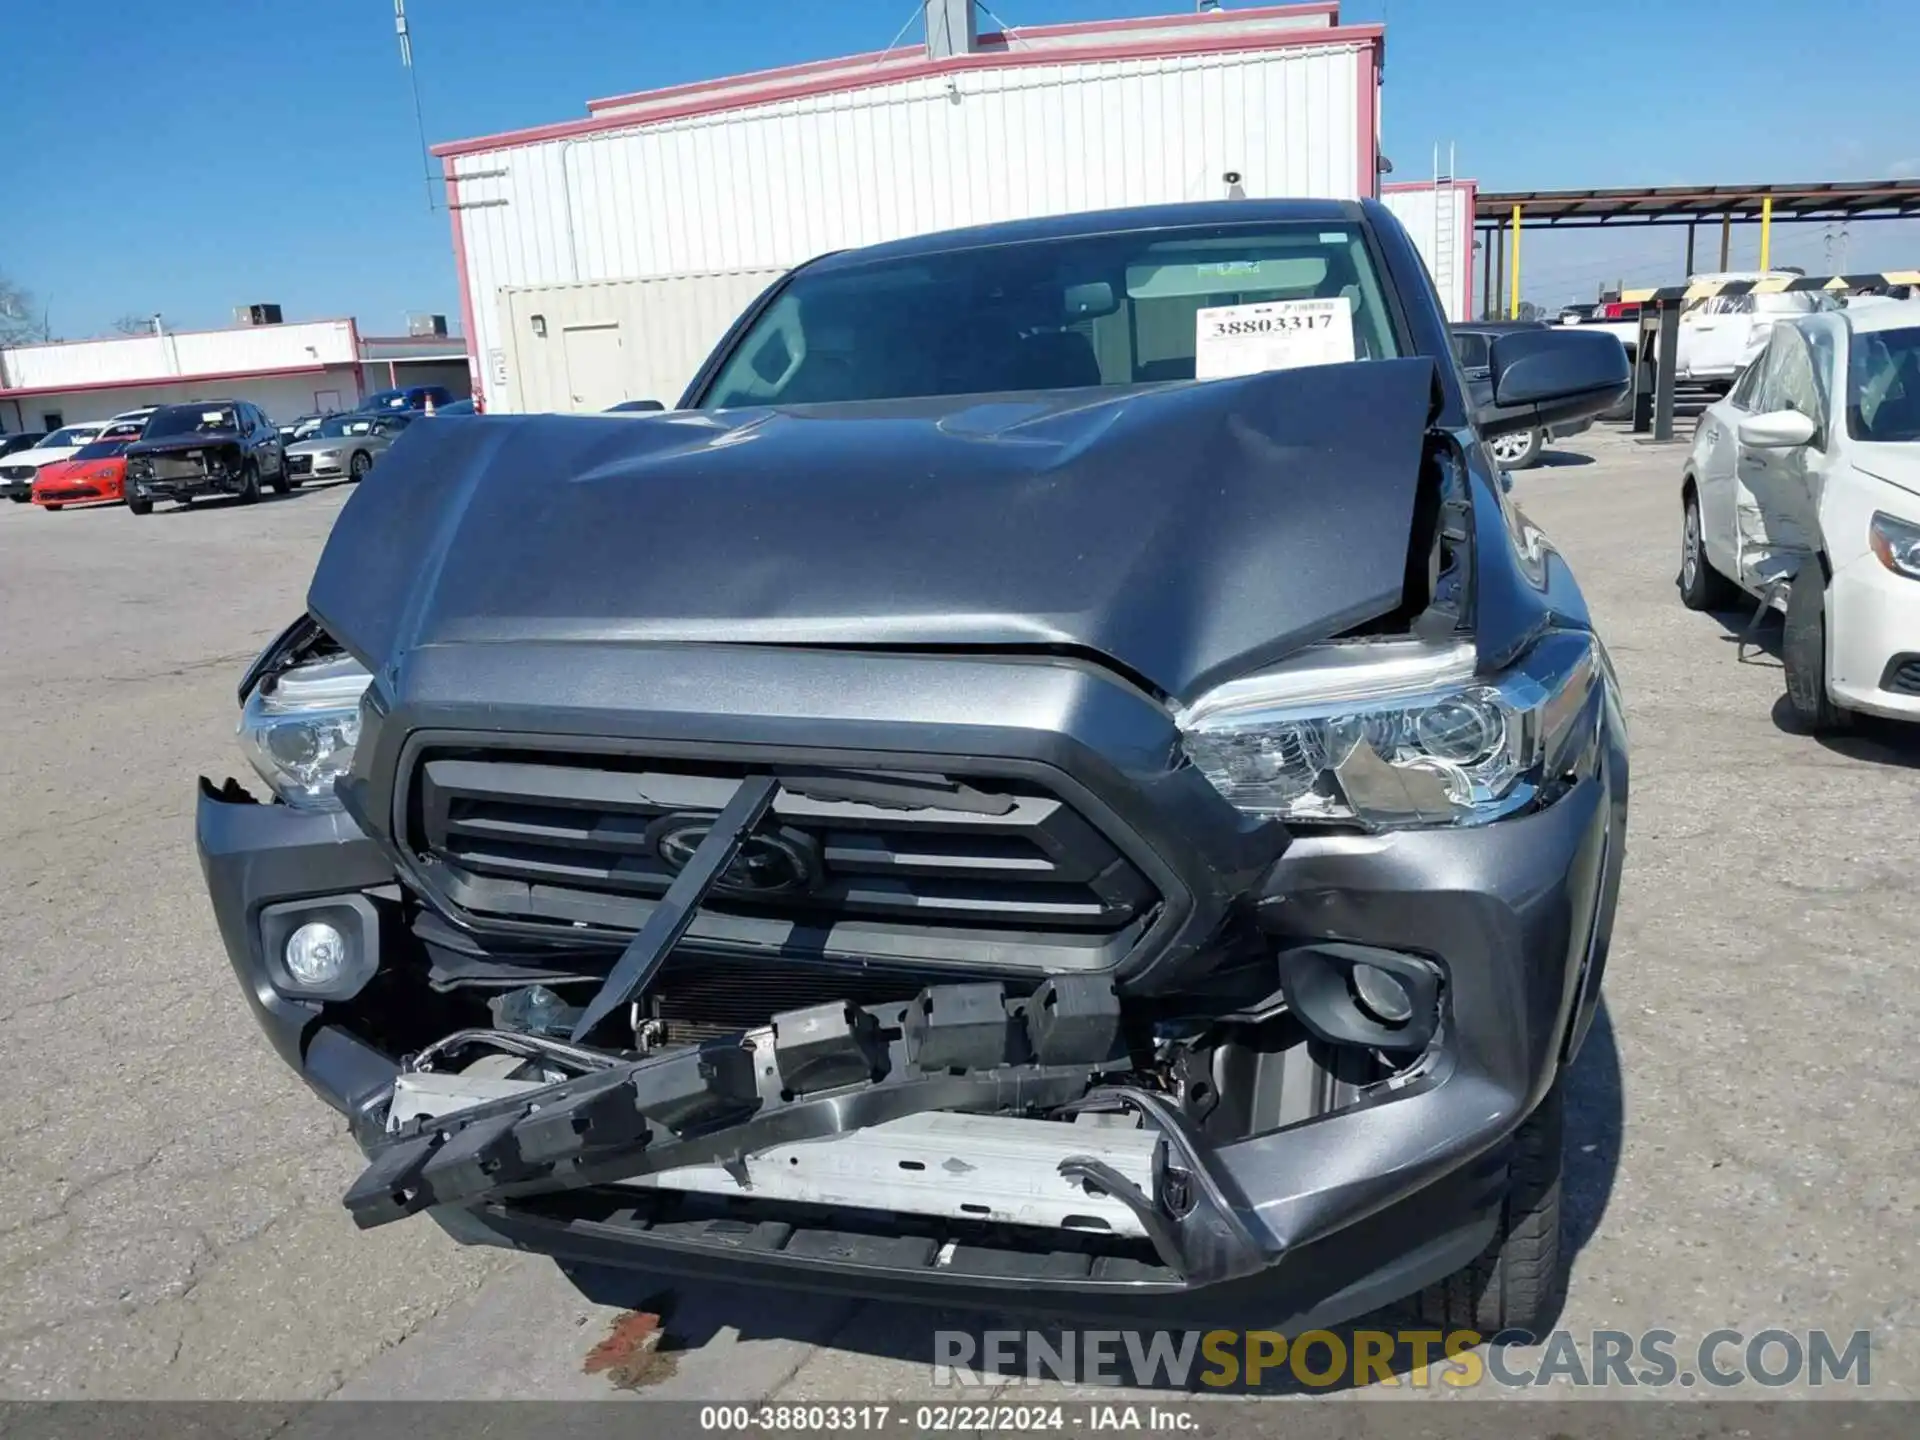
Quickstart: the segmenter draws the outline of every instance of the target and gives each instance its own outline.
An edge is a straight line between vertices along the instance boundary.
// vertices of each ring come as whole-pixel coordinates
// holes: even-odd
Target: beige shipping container
[[[776,267],[710,273],[502,288],[499,301],[502,348],[490,356],[489,390],[501,399],[489,407],[495,411],[594,413],[626,400],[657,400],[670,409],[728,326],[784,271]]]

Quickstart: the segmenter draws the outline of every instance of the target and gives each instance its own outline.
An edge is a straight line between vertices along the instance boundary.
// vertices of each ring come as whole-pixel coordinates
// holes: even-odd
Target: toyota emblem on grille
[[[806,834],[784,828],[750,836],[721,876],[715,888],[720,892],[754,896],[803,893],[813,888],[821,875],[817,844]],[[651,827],[653,850],[663,862],[676,873],[685,867],[711,828],[713,816],[668,815]]]

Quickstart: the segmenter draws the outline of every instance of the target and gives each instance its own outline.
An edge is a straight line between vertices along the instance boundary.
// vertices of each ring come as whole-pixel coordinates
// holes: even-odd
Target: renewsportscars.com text
[[[1406,1330],[1306,1331],[1292,1337],[1271,1331],[937,1331],[934,1338],[933,1384],[940,1387],[976,1385],[988,1380],[1216,1388],[1293,1384],[1316,1388],[1349,1385],[1471,1388],[1486,1385],[1513,1388],[1559,1385],[1606,1388],[1779,1387],[1796,1384],[1870,1386],[1872,1341],[1865,1330],[1837,1336],[1821,1330],[1717,1330],[1690,1341],[1669,1330],[1553,1331],[1539,1346],[1528,1334],[1410,1329]]]

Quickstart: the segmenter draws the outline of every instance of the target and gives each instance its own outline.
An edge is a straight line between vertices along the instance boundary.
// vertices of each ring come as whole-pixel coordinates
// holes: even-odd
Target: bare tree
[[[116,333],[127,336],[146,335],[154,333],[153,316],[129,312],[115,319],[112,323],[112,328]]]
[[[15,345],[42,342],[49,338],[44,312],[37,313],[32,293],[0,274],[0,345]]]

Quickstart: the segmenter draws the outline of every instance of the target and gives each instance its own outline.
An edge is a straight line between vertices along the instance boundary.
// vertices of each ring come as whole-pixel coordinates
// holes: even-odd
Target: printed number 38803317
[[[1330,329],[1334,317],[1329,311],[1311,314],[1296,314],[1228,319],[1217,322],[1217,334],[1225,336]]]

